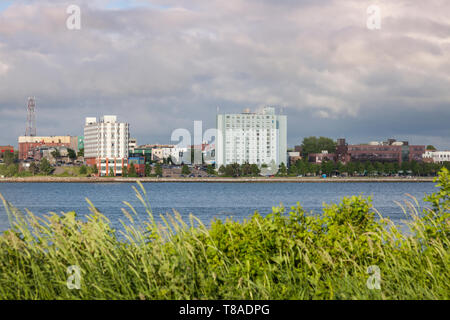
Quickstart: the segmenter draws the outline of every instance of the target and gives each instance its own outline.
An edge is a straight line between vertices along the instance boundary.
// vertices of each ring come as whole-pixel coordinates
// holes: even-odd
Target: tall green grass
[[[428,209],[420,209],[414,198],[402,205],[408,216],[408,232],[402,231],[388,219],[384,218],[372,207],[370,198],[355,196],[342,199],[341,203],[325,205],[321,215],[309,215],[298,205],[289,209],[277,206],[270,215],[263,217],[257,213],[242,222],[214,220],[208,228],[192,215],[186,222],[177,214],[162,216],[162,223],[155,220],[144,187],[135,188],[137,197],[144,205],[148,218],[142,222],[131,204],[125,202],[123,227],[121,231],[113,229],[108,219],[91,204],[91,213],[84,222],[72,211],[62,215],[50,214],[42,218],[16,209],[1,196],[13,228],[0,235],[0,299],[448,299],[450,295],[449,266],[450,173],[444,169],[437,179],[437,192],[425,198],[432,206]],[[81,289],[69,289],[67,267],[77,265],[81,271]],[[370,266],[377,266],[380,271],[380,289],[369,289],[367,284]]]

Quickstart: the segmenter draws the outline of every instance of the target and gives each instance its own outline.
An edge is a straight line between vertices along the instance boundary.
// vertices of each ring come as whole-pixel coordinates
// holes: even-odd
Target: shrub
[[[448,218],[449,208],[449,174],[444,169],[439,175],[439,191],[426,198],[433,205],[420,216],[417,209],[409,203],[412,219],[408,224],[411,232],[402,232],[388,219],[382,218],[372,206],[370,199],[357,196],[342,199],[341,203],[326,205],[320,215],[307,214],[299,204],[288,210],[281,206],[273,209],[272,213],[264,217],[257,213],[242,222],[231,220],[214,220],[208,228],[191,214],[188,224],[178,215],[162,217],[158,224],[153,215],[142,184],[139,189],[133,187],[148,216],[147,221],[136,223],[140,218],[130,204],[125,202],[128,209],[122,211],[129,222],[123,224],[123,230],[114,230],[107,218],[90,203],[91,213],[83,223],[74,212],[40,218],[28,212],[24,215],[1,196],[12,225],[0,238],[0,297],[4,299],[261,299],[450,299]],[[78,265],[82,276],[81,290],[69,290],[66,285],[67,266]],[[381,290],[372,290],[367,287],[368,271],[376,265],[381,271]]]

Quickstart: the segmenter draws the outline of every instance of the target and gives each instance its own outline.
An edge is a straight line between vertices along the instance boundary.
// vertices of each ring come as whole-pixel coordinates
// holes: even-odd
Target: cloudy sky
[[[178,128],[193,130],[193,120],[202,120],[204,129],[214,127],[217,108],[224,113],[240,112],[244,108],[259,109],[266,105],[275,106],[288,117],[288,146],[298,145],[305,136],[322,135],[334,138],[345,137],[351,144],[392,137],[416,144],[433,144],[440,149],[450,149],[450,1],[446,0],[194,0],[145,0],[125,1],[103,0],[13,0],[0,0],[0,144],[17,144],[17,137],[25,133],[27,96],[35,96],[37,101],[37,135],[82,135],[84,117],[114,114],[131,125],[131,135],[141,143],[169,143],[172,131]],[[81,30],[69,30],[66,26],[67,8],[71,3],[81,7]],[[381,30],[367,29],[367,8],[374,4],[381,8]]]

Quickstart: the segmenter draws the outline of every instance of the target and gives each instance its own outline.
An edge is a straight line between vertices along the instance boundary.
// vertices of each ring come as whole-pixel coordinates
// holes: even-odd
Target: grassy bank
[[[406,214],[411,215],[409,232],[402,232],[388,219],[382,218],[372,206],[370,200],[359,196],[345,198],[338,204],[326,205],[320,215],[309,215],[299,206],[288,209],[282,207],[274,208],[272,214],[263,217],[256,213],[243,222],[215,220],[208,229],[192,215],[189,221],[184,221],[176,214],[164,217],[163,225],[155,222],[144,188],[135,188],[137,196],[145,205],[148,216],[147,221],[140,221],[134,209],[125,201],[123,231],[113,230],[108,219],[92,205],[88,221],[82,222],[73,211],[62,215],[52,214],[40,219],[29,212],[21,213],[3,199],[13,228],[0,236],[0,298],[5,299],[450,299],[449,243],[450,227],[450,179],[448,171],[444,169],[439,175],[436,192],[426,198],[431,207],[420,212],[414,199],[404,205]],[[73,284],[74,275],[68,274],[68,267],[76,265],[81,274],[79,289],[68,289],[67,281]]]

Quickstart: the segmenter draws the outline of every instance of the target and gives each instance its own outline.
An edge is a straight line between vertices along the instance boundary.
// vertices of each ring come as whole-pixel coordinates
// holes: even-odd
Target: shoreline
[[[409,178],[389,177],[377,178],[369,177],[331,178],[309,177],[276,177],[272,178],[258,177],[246,177],[235,178],[209,177],[201,178],[197,177],[193,178],[127,178],[117,177],[104,177],[100,178],[94,177],[53,177],[37,176],[39,177],[5,178],[0,178],[0,183],[135,183],[139,181],[143,183],[369,183],[398,183],[415,182],[419,183],[428,182],[433,182],[434,177],[417,177]]]

